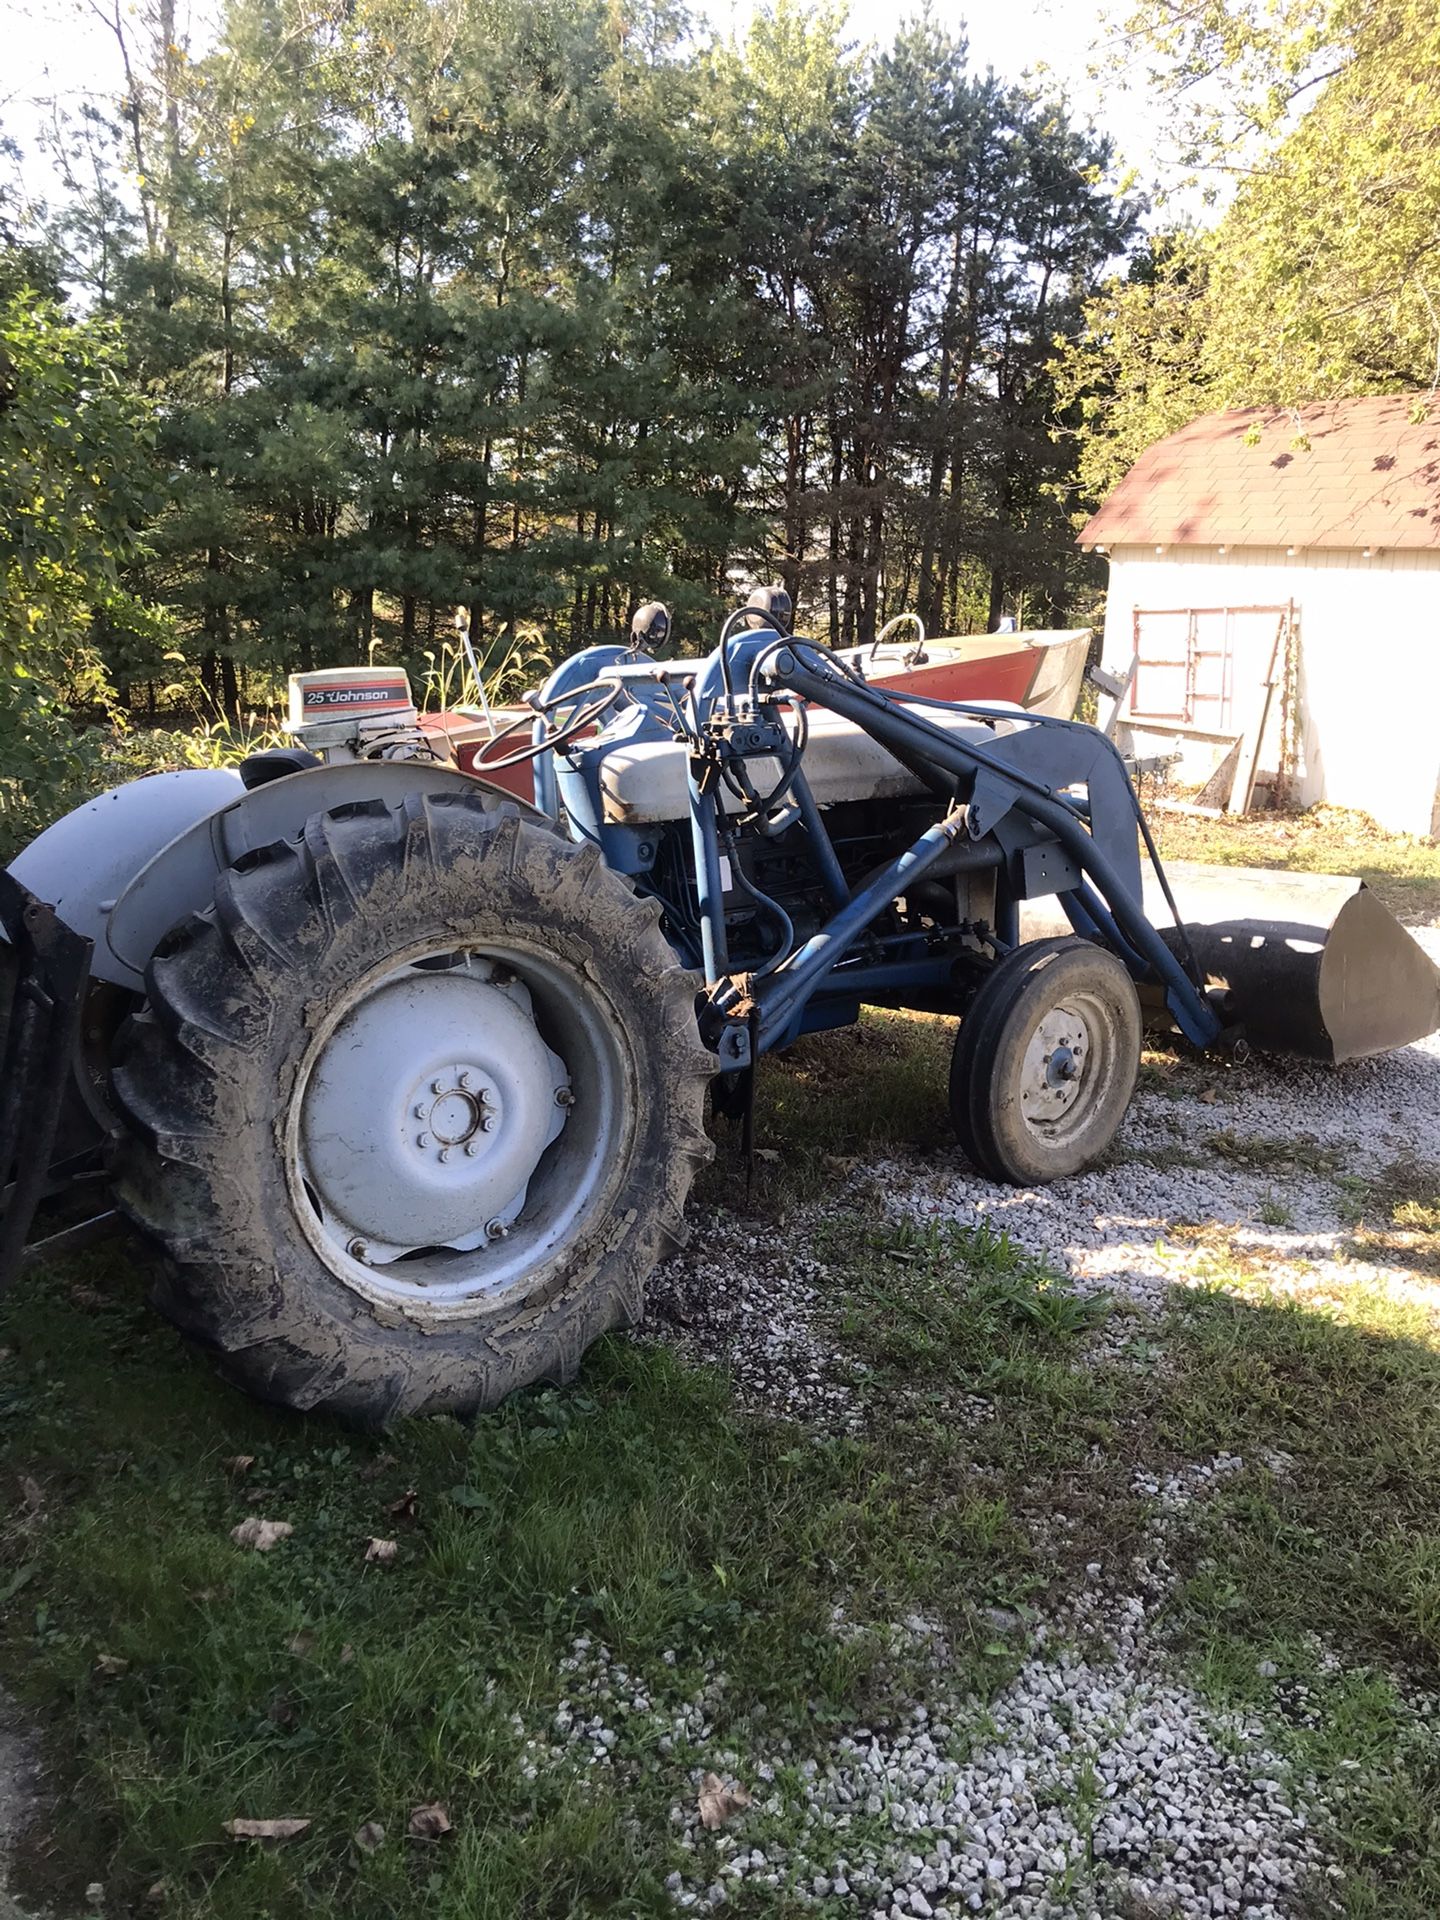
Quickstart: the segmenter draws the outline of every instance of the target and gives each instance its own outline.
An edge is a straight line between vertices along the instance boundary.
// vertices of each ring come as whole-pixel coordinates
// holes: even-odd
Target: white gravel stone
[[[1293,1776],[1257,1718],[1207,1710],[1152,1630],[1175,1579],[1167,1555],[1190,1508],[1246,1473],[1293,1474],[1297,1462],[1274,1451],[1137,1468],[1131,1486],[1150,1511],[1148,1538],[1130,1566],[1095,1561],[1065,1614],[1029,1620],[1030,1654],[998,1698],[982,1703],[956,1694],[942,1630],[919,1616],[895,1624],[894,1645],[923,1656],[931,1676],[923,1706],[841,1732],[797,1780],[789,1743],[726,1758],[757,1795],[726,1876],[730,1887],[785,1888],[788,1899],[897,1920],[981,1913],[996,1920],[1109,1920],[1116,1914],[1282,1920],[1341,1876],[1319,1840],[1328,1816],[1313,1782]],[[1144,1326],[1176,1287],[1225,1278],[1187,1228],[1260,1257],[1274,1292],[1321,1303],[1372,1283],[1440,1318],[1440,1282],[1353,1256],[1347,1194],[1331,1173],[1372,1175],[1401,1159],[1440,1164],[1440,1036],[1388,1058],[1334,1069],[1262,1058],[1220,1076],[1214,1100],[1198,1098],[1199,1081],[1141,1085],[1109,1165],[1046,1189],[1012,1191],[978,1178],[955,1149],[895,1156],[837,1180],[849,1205],[857,1178],[893,1218],[991,1225],[1068,1276],[1079,1291],[1107,1291],[1121,1308],[1093,1342],[1108,1363],[1164,1366]],[[863,1370],[830,1332],[828,1279],[812,1248],[813,1223],[838,1203],[831,1193],[777,1229],[718,1212],[698,1220],[692,1249],[663,1268],[650,1288],[651,1334],[728,1370],[741,1405],[829,1431],[853,1431],[867,1418]],[[668,1751],[693,1758],[695,1785],[721,1758],[704,1750],[718,1699],[711,1682],[697,1699],[663,1703]],[[686,1910],[708,1903],[715,1880],[716,1836],[700,1833],[693,1795],[671,1817],[695,1864],[668,1891]],[[1247,1166],[1206,1147],[1220,1133],[1240,1142],[1271,1136],[1322,1156],[1318,1171],[1291,1163]],[[1071,1525],[1063,1512],[1036,1513],[1037,1545],[1063,1545]],[[1305,1686],[1279,1680],[1292,1718],[1307,1712]],[[580,1679],[568,1684],[577,1729],[592,1708]],[[1018,1635],[1028,1623],[1013,1615],[987,1620],[994,1632]],[[616,1698],[629,1698],[635,1682],[611,1664]],[[964,1417],[990,1419],[994,1408],[972,1396]],[[562,1751],[571,1738],[557,1717],[547,1738]],[[1440,929],[1418,936],[1440,960]],[[627,1720],[627,1749],[643,1745],[643,1732]],[[584,1648],[576,1674],[595,1669],[595,1650]],[[837,1611],[837,1638],[859,1632]],[[1278,1681],[1274,1662],[1262,1661],[1257,1677]],[[605,1765],[628,1765],[602,1740]]]
[[[1041,1189],[1003,1189],[975,1174],[958,1153],[926,1162],[889,1158],[873,1167],[873,1183],[893,1216],[989,1225],[1068,1275],[1079,1290],[1102,1291],[1139,1309],[1160,1307],[1172,1287],[1215,1278],[1189,1237],[1171,1238],[1177,1228],[1221,1229],[1234,1246],[1264,1257],[1273,1291],[1318,1302],[1369,1283],[1424,1309],[1440,1323],[1440,1280],[1367,1261],[1344,1247],[1354,1227],[1346,1212],[1350,1197],[1332,1176],[1291,1164],[1248,1166],[1206,1149],[1211,1136],[1286,1141],[1330,1153],[1341,1176],[1370,1176],[1399,1161],[1440,1164],[1440,1040],[1440,1034],[1394,1054],[1337,1068],[1261,1055],[1222,1076],[1214,1101],[1141,1082],[1116,1142],[1119,1161]],[[1411,929],[1416,939],[1440,962],[1440,929]],[[1267,1224],[1262,1215],[1279,1202],[1291,1219],[1285,1228]]]

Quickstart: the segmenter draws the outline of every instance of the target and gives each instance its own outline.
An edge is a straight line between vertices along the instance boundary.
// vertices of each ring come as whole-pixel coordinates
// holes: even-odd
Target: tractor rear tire
[[[112,1087],[124,1123],[115,1161],[118,1203],[169,1255],[156,1303],[241,1386],[262,1399],[376,1428],[416,1413],[474,1414],[535,1381],[567,1382],[598,1335],[641,1317],[644,1284],[657,1259],[685,1239],[683,1211],[694,1173],[713,1151],[701,1121],[713,1061],[695,1027],[696,984],[660,932],[658,908],[603,865],[594,846],[576,846],[509,807],[449,793],[354,805],[312,817],[299,838],[249,855],[219,877],[213,907],[176,928],[149,964],[147,1004],[132,1022]]]
[[[949,1102],[960,1143],[971,1163],[990,1178],[1019,1186],[1037,1186],[1085,1170],[1105,1152],[1124,1118],[1138,1074],[1143,1025],[1135,987],[1124,965],[1109,951],[1077,936],[1026,943],[1003,957],[986,975],[961,1023],[952,1058]]]

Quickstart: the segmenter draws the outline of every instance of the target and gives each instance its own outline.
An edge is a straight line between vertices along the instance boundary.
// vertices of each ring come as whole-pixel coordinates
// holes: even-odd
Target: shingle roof
[[[1306,548],[1440,548],[1440,400],[1420,395],[1398,395],[1309,404],[1298,408],[1251,408],[1203,416],[1147,449],[1079,535],[1083,546],[1125,544],[1279,546]]]

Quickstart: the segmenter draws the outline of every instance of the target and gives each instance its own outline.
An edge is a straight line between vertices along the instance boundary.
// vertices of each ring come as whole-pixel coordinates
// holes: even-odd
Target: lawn
[[[40,1732],[54,1784],[11,1869],[26,1910],[179,1919],[670,1915],[680,1887],[720,1885],[736,1843],[765,1852],[775,1871],[729,1883],[728,1913],[866,1913],[815,1835],[812,1787],[858,1727],[893,1743],[943,1693],[954,1765],[994,1740],[991,1713],[1029,1664],[1089,1643],[1092,1587],[1162,1564],[1147,1653],[1218,1715],[1256,1716],[1287,1775],[1310,1794],[1337,1878],[1304,1894],[1316,1912],[1432,1918],[1440,1908],[1440,1748],[1429,1703],[1440,1678],[1440,1340],[1410,1289],[1367,1283],[1310,1303],[1225,1231],[1177,1229],[1168,1255],[1187,1280],[1152,1314],[1076,1286],[994,1227],[910,1216],[883,1169],[944,1169],[956,1160],[943,1100],[950,1032],[941,1020],[877,1013],[855,1029],[801,1043],[763,1075],[756,1164],[747,1175],[728,1130],[691,1208],[713,1263],[696,1265],[683,1312],[663,1284],[652,1329],[601,1343],[572,1390],[530,1392],[470,1427],[430,1419],[375,1440],[259,1407],[229,1391],[145,1304],[150,1256],[127,1240],[26,1276],[0,1311],[0,1445],[7,1496],[0,1537],[0,1681]],[[1183,1172],[1198,1156],[1270,1185],[1258,1221],[1288,1227],[1291,1186],[1319,1182],[1339,1196],[1347,1256],[1417,1283],[1440,1274],[1440,1174],[1423,1151],[1362,1173],[1306,1133],[1207,1122],[1203,1134],[1144,1138],[1129,1159]],[[1361,873],[1408,920],[1440,916],[1440,850],[1326,813],[1220,822],[1156,815],[1169,856]],[[765,1260],[812,1273],[824,1401],[760,1392],[735,1352],[695,1336]],[[1227,1098],[1222,1068],[1147,1055],[1141,1087],[1165,1102]],[[697,1791],[711,1771],[754,1797],[713,1834],[696,1825]],[[1051,1878],[1056,1901],[1107,1897],[1095,1849]],[[857,1811],[841,1836],[852,1852],[890,1845],[890,1817]],[[1164,1491],[1213,1460],[1227,1471],[1167,1518]],[[1055,1790],[1082,1835],[1095,1816],[1086,1777]],[[231,1838],[235,1819],[307,1823],[284,1841]],[[231,1538],[253,1520],[291,1529],[264,1553]]]
[[[1154,808],[1149,816],[1162,858],[1356,876],[1366,881],[1396,915],[1409,924],[1440,921],[1440,842],[1381,830],[1367,815],[1322,805],[1304,812],[1261,812],[1250,815],[1212,819]]]
[[[702,1885],[724,1870],[729,1834],[684,1826],[707,1769],[755,1793],[740,1830],[784,1866],[770,1887],[737,1883],[726,1911],[757,1916],[869,1911],[804,1879],[808,1779],[849,1729],[897,1729],[934,1694],[936,1669],[902,1622],[943,1636],[956,1752],[984,1739],[987,1709],[1034,1651],[1034,1626],[1145,1548],[1152,1506],[1136,1473],[1234,1454],[1246,1465],[1165,1535],[1173,1578],[1155,1629],[1166,1658],[1217,1711],[1260,1713],[1287,1768],[1317,1784],[1347,1914],[1424,1916],[1440,1910],[1440,1760],[1407,1702],[1440,1661],[1440,1360],[1425,1316],[1376,1296],[1335,1315],[1277,1303],[1213,1252],[1209,1277],[1147,1323],[1069,1286],[995,1231],[892,1218],[863,1171],[867,1155],[943,1156],[943,1022],[878,1015],[857,1031],[805,1043],[766,1077],[755,1185],[725,1147],[698,1204],[819,1263],[830,1364],[853,1408],[847,1424],[770,1417],[743,1406],[723,1371],[685,1361],[665,1340],[614,1338],[592,1352],[574,1389],[528,1393],[472,1427],[422,1420],[380,1441],[257,1407],[224,1388],[144,1304],[145,1257],[125,1243],[25,1279],[3,1312],[0,1437],[10,1501],[0,1553],[0,1677],[38,1723],[62,1787],[16,1864],[17,1892],[62,1911],[165,1916],[661,1916],[680,1874]],[[1357,1217],[1438,1237],[1412,1187],[1356,1192]],[[294,1530],[266,1553],[234,1544],[230,1531],[250,1518],[285,1522]],[[279,1844],[229,1838],[234,1818],[310,1822]],[[415,1810],[439,1806],[447,1832],[413,1834]]]

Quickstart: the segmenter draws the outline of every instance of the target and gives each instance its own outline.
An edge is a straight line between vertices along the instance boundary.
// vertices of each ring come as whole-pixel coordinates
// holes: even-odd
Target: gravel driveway
[[[709,1763],[744,1783],[788,1838],[777,1850],[703,1832],[693,1804],[671,1812],[697,1857],[697,1873],[671,1877],[677,1907],[695,1911],[788,1886],[790,1900],[882,1920],[944,1916],[1239,1916],[1253,1920],[1339,1910],[1341,1868],[1326,1856],[1324,1795],[1280,1760],[1260,1718],[1218,1711],[1203,1700],[1154,1627],[1175,1582],[1165,1551],[1176,1520],[1247,1464],[1226,1455],[1134,1474],[1150,1517],[1145,1545],[1125,1567],[1091,1566],[1082,1591],[1032,1623],[1029,1657],[999,1698],[983,1703],[954,1691],[943,1632],[923,1618],[894,1623],[898,1638],[927,1649],[933,1681],[926,1698],[884,1727],[847,1727],[796,1784],[787,1751],[714,1754]],[[1104,1290],[1119,1305],[1128,1343],[1182,1285],[1214,1280],[1216,1253],[1241,1257],[1247,1288],[1324,1306],[1357,1288],[1376,1287],[1440,1320],[1440,1281],[1387,1244],[1371,1259],[1355,1241],[1357,1196],[1404,1165],[1440,1166],[1440,1035],[1399,1055],[1338,1070],[1261,1059],[1222,1073],[1151,1065],[1108,1166],[1045,1190],[1014,1192],[981,1180],[942,1142],[932,1155],[897,1155],[864,1171],[879,1206],[895,1220],[990,1222],[1087,1290]],[[720,1213],[705,1221],[706,1254],[673,1261],[652,1292],[658,1336],[728,1369],[747,1404],[840,1431],[865,1419],[852,1365],[826,1320],[826,1272],[812,1245],[824,1199],[775,1228]],[[1436,1703],[1407,1693],[1416,1726],[1428,1738]],[[593,1654],[578,1657],[577,1686],[593,1683]],[[1417,935],[1440,960],[1440,929]],[[1335,1653],[1316,1643],[1320,1669],[1338,1665]]]

